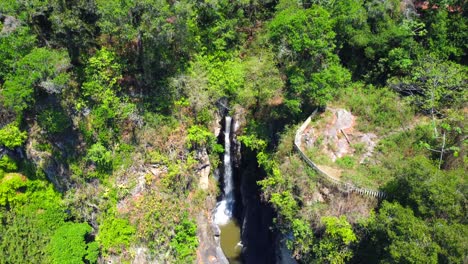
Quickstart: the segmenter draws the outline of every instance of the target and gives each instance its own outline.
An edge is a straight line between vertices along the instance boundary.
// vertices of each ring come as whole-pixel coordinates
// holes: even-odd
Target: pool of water
[[[221,231],[220,238],[221,247],[224,253],[230,264],[241,264],[240,256],[242,248],[240,244],[241,239],[240,236],[240,227],[235,219],[230,219],[227,223],[223,225],[219,225],[220,231]]]

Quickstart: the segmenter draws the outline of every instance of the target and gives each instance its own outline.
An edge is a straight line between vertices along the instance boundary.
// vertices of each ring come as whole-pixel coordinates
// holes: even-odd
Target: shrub
[[[67,129],[71,125],[70,120],[69,120],[67,115],[62,111],[58,111],[53,109],[46,109],[38,116],[38,120],[41,127],[50,133],[54,134],[56,133],[60,133]]]
[[[5,155],[0,158],[0,169],[1,169],[8,172],[15,171],[17,170],[17,165],[15,161],[13,159],[6,155]]]
[[[87,154],[86,159],[91,162],[95,163],[100,171],[105,171],[111,169],[112,163],[112,156],[111,152],[106,149],[101,143],[97,143],[93,145],[92,145]]]
[[[187,144],[189,148],[195,148],[203,146],[207,146],[208,150],[212,152],[221,153],[224,151],[223,147],[220,145],[216,143],[216,138],[213,133],[209,132],[206,128],[196,125],[192,125],[188,130],[188,134],[187,136],[188,142]]]
[[[347,169],[352,169],[355,165],[356,162],[355,161],[352,157],[348,156],[344,156],[336,160],[336,164],[341,167]]]
[[[68,222],[57,229],[52,237],[47,249],[48,253],[50,254],[51,262],[55,264],[67,264],[82,263],[84,258],[90,263],[96,263],[98,254],[99,254],[97,242],[86,243],[85,236],[93,230],[87,223],[74,223]]]
[[[175,227],[175,235],[172,239],[170,243],[171,248],[173,248],[177,254],[178,260],[186,263],[190,263],[194,261],[194,254],[196,249],[198,245],[198,241],[196,232],[197,228],[195,222],[189,219],[186,213],[184,216],[180,224]]]
[[[134,227],[129,224],[128,220],[116,218],[112,216],[107,216],[99,227],[99,232],[97,237],[97,241],[101,244],[105,252],[121,253],[123,248],[128,247],[133,240],[134,235],[136,231]]]
[[[11,149],[21,146],[25,141],[27,137],[27,133],[25,132],[21,132],[17,126],[12,123],[9,124],[0,129],[0,145],[3,145]]]

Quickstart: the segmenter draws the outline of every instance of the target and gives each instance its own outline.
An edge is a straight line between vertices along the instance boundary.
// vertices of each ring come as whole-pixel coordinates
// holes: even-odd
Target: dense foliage
[[[128,263],[138,258],[159,263],[194,263],[199,243],[197,233],[198,217],[209,209],[218,192],[210,176],[209,187],[202,189],[198,175],[207,165],[205,156],[209,157],[212,172],[216,167],[223,149],[214,133],[222,115],[229,113],[241,120],[237,138],[244,149],[254,152],[258,163],[267,176],[259,182],[261,197],[273,207],[277,216],[272,230],[280,234],[298,263],[463,263],[467,261],[468,244],[467,207],[466,105],[468,97],[468,2],[456,0],[405,1],[382,0],[297,1],[293,0],[232,1],[224,0],[197,1],[111,0],[30,1],[2,0],[0,6],[0,263]],[[386,200],[375,204],[362,199],[348,207],[349,197],[335,195],[325,201],[310,201],[319,189],[331,191],[319,182],[319,177],[294,154],[292,144],[296,125],[316,108],[322,109],[331,104],[345,107],[358,117],[359,129],[382,137],[374,151],[375,163],[362,165],[352,156],[336,160],[339,167],[354,171],[345,179],[357,184],[378,188],[388,193]],[[362,206],[369,208],[367,215],[353,212]]]

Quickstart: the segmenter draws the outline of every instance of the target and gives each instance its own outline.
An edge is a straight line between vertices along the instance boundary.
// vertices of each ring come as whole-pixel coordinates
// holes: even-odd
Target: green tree
[[[389,189],[401,204],[411,207],[417,215],[427,218],[443,218],[452,221],[462,221],[464,217],[464,194],[459,191],[460,186],[463,186],[462,169],[446,171],[440,171],[431,160],[422,156],[409,159],[405,162],[402,167],[395,171],[395,181],[391,184]]]
[[[237,93],[239,103],[245,107],[255,107],[255,110],[260,110],[261,107],[268,105],[269,101],[275,96],[280,96],[283,85],[278,69],[276,67],[273,55],[269,50],[262,50],[257,54],[248,58],[245,62],[245,83],[243,89],[240,89]]]
[[[47,249],[49,255],[52,263],[57,264],[67,264],[84,263],[96,263],[99,251],[97,242],[93,242],[87,243],[85,240],[85,236],[91,232],[92,228],[86,223],[76,223],[68,222],[56,229],[51,239]]]
[[[32,181],[27,180],[25,176],[18,174],[6,174],[0,184],[0,209],[2,220],[0,227],[0,263],[49,263],[45,257],[46,248],[55,230],[59,227],[63,225],[66,215],[60,194],[56,192],[51,184],[37,180]]]
[[[353,251],[349,248],[352,243],[357,241],[357,238],[353,231],[351,225],[347,221],[345,216],[341,216],[340,218],[334,217],[322,217],[321,221],[325,226],[325,231],[322,238],[314,245],[313,249],[316,259],[319,263],[342,264],[346,263],[353,255]]]
[[[16,162],[12,158],[7,155],[3,155],[0,159],[0,170],[3,170],[9,172],[16,171],[18,167],[17,166]]]
[[[437,220],[433,225],[433,234],[434,240],[440,245],[440,249],[438,259],[438,263],[463,263],[466,258],[466,253],[468,250],[468,246],[466,243],[466,238],[468,235],[468,227],[464,224],[449,224],[445,221],[441,220]]]
[[[38,121],[41,127],[45,130],[52,134],[60,133],[64,131],[71,126],[71,122],[66,114],[63,110],[49,109],[44,109],[38,116]]]
[[[66,72],[69,66],[69,59],[65,52],[43,48],[35,48],[30,53],[19,60],[15,65],[15,70],[8,74],[4,83],[1,92],[3,103],[6,107],[10,107],[19,113],[30,106],[35,100],[34,91],[40,88],[49,93],[59,93],[68,81],[68,75]]]
[[[439,251],[439,247],[432,239],[430,233],[430,227],[422,220],[415,217],[411,209],[402,207],[399,203],[391,203],[384,201],[375,220],[368,225],[371,232],[371,238],[373,251],[378,260],[384,263],[437,263],[437,255]]]
[[[30,28],[23,26],[15,29],[14,31],[7,34],[2,34],[0,38],[0,80],[4,80],[7,75],[13,70],[12,66],[19,60],[26,55],[31,51],[35,43],[35,36],[31,32]]]
[[[330,13],[320,6],[314,6],[307,9],[302,9],[293,7],[280,11],[269,24],[269,36],[271,40],[276,46],[277,56],[288,77],[286,105],[292,113],[299,113],[306,105],[324,105],[336,92],[336,90],[345,85],[350,79],[350,74],[342,67],[338,63],[338,57],[334,54],[335,44],[335,34],[333,30],[334,23],[330,16]]]

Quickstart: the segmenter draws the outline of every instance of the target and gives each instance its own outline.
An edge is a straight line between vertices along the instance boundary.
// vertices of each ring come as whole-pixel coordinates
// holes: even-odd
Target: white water
[[[231,142],[230,138],[231,126],[231,117],[226,116],[225,121],[226,122],[224,136],[225,136],[225,140],[224,165],[224,195],[222,200],[218,204],[216,208],[214,218],[214,222],[218,225],[224,225],[228,224],[233,215],[234,201],[234,185],[232,177],[232,166],[230,146]]]

